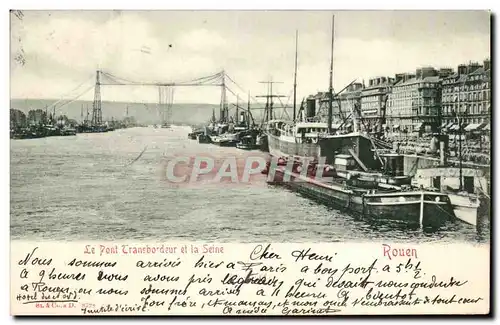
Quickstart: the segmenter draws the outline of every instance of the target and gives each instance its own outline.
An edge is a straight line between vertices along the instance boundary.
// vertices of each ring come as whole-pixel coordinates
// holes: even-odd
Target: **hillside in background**
[[[121,119],[125,118],[128,105],[128,116],[132,116],[136,118],[137,122],[143,124],[150,124],[159,123],[160,119],[157,112],[157,104],[151,103],[133,103],[102,101],[102,108],[103,120]],[[214,110],[217,118],[219,114],[219,105],[207,104],[200,104],[174,103],[172,107],[172,123],[198,124],[207,122],[212,117],[212,110]],[[82,121],[82,107],[84,118],[88,109],[91,118],[92,110],[92,101],[76,101],[60,107],[62,103],[58,104],[55,109],[56,115],[65,115],[70,119],[74,119],[78,121]],[[10,108],[18,109],[26,113],[32,109],[44,109],[49,106],[49,113],[52,112],[52,105],[57,101],[53,100],[33,99],[11,99]],[[260,121],[260,117],[263,110],[256,110],[251,112],[258,123]],[[234,114],[234,106],[230,104],[230,114]],[[241,105],[246,108],[246,103]]]

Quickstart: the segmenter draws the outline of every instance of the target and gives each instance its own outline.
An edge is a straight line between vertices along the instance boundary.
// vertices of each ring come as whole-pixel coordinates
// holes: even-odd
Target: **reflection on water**
[[[165,155],[207,153],[211,156],[244,155],[237,148],[221,148],[187,139],[188,129],[178,127],[171,129],[137,128],[98,134],[79,134],[75,137],[57,137],[27,140],[11,140],[11,233],[13,238],[26,238],[44,240],[172,240],[188,240],[230,242],[313,242],[374,241],[421,242],[486,241],[489,237],[489,222],[482,222],[477,228],[460,222],[449,223],[439,229],[411,229],[404,225],[392,222],[359,220],[355,217],[324,206],[287,190],[266,185],[222,187],[213,186],[177,187],[162,181],[162,160]],[[133,162],[146,147],[147,148],[137,161]]]

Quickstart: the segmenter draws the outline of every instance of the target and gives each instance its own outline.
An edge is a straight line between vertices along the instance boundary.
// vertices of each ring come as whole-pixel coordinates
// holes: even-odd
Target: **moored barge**
[[[409,225],[418,225],[424,227],[438,227],[456,218],[448,196],[442,193],[419,190],[408,188],[401,190],[394,186],[381,184],[377,189],[369,189],[352,186],[350,181],[342,181],[335,177],[324,177],[321,181],[289,170],[282,166],[276,169],[273,184],[279,184],[289,188],[305,196],[316,200],[328,206],[343,210],[366,219],[381,220],[389,220],[397,222],[402,222]]]

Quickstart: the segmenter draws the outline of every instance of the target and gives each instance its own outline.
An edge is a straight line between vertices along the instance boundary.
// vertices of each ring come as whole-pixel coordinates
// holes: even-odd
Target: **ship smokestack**
[[[315,117],[316,113],[316,99],[313,97],[308,97],[306,101],[306,117],[309,119]]]

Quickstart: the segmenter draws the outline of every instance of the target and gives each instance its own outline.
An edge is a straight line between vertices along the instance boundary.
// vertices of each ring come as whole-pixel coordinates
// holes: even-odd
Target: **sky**
[[[490,13],[483,11],[23,11],[22,18],[11,13],[11,98],[71,99],[76,98],[91,100],[94,96],[93,87],[97,68],[122,78],[138,82],[181,82],[212,75],[223,70],[238,86],[228,82],[228,87],[245,101],[249,91],[252,96],[263,95],[268,91],[261,81],[270,80],[284,82],[274,86],[274,92],[289,97],[293,88],[295,49],[295,32],[298,31],[298,59],[297,92],[298,103],[307,95],[328,89],[331,46],[332,15],[335,15],[334,44],[334,89],[339,90],[354,79],[367,82],[369,78],[413,71],[418,67],[427,66],[456,68],[458,64],[470,61],[481,62],[490,56]],[[158,102],[157,87],[119,86],[101,86],[102,100],[115,101]],[[175,87],[173,101],[181,103],[220,103],[220,87]],[[235,103],[236,97],[228,93],[228,100]],[[291,99],[284,98],[283,103],[291,103]]]

